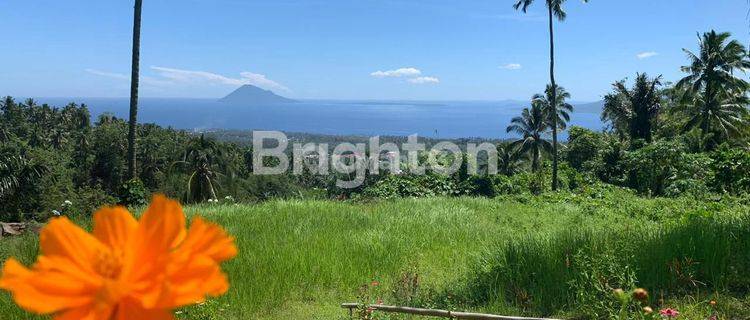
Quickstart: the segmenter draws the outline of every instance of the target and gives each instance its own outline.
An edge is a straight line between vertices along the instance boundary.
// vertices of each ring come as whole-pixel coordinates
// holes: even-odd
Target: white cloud
[[[100,76],[123,80],[130,80],[130,76],[123,74],[108,72],[98,70],[94,69],[85,69],[86,72],[92,74]]]
[[[645,59],[653,57],[658,55],[658,53],[657,52],[649,51],[647,52],[643,52],[636,55],[637,58],[640,59]]]
[[[202,82],[210,84],[229,85],[236,86],[248,84],[254,85],[269,90],[277,90],[289,92],[290,90],[282,84],[269,79],[265,75],[249,72],[240,72],[240,78],[232,78],[210,72],[200,71],[186,70],[171,68],[152,66],[151,69],[159,73],[160,76],[168,79],[176,83],[200,83]]]
[[[130,82],[130,75],[118,73],[97,70],[95,69],[85,69],[85,71],[91,74],[104,77]],[[143,84],[158,87],[162,87],[174,84],[170,81],[147,76],[141,76],[139,81]]]
[[[406,78],[406,81],[413,84],[436,84],[441,81],[436,77],[430,76],[422,76],[422,71],[416,68],[410,67],[399,68],[399,69],[383,71],[376,71],[371,73],[370,75],[377,78]]]
[[[407,81],[413,84],[436,84],[440,82],[439,78],[433,77],[429,77],[425,76],[427,77],[420,77],[408,79]]]
[[[277,82],[267,78],[265,75],[251,72],[242,72],[240,73],[242,80],[248,84],[251,84],[259,87],[264,88],[271,90],[275,88],[282,91],[290,92],[291,90],[285,86]]]
[[[210,72],[187,70],[163,67],[153,66],[150,68],[157,73],[158,77],[141,76],[140,79],[143,84],[159,87],[177,87],[187,85],[214,85],[237,86],[248,84],[254,85],[268,90],[290,92],[288,88],[283,85],[268,78],[264,75],[250,72],[241,72],[239,78],[232,78]],[[130,81],[130,76],[125,74],[102,71],[94,69],[85,69],[86,72],[99,76],[126,81]]]
[[[513,70],[517,70],[522,69],[522,65],[517,63],[510,63],[499,67],[500,69]]]
[[[372,72],[370,75],[374,77],[382,78],[387,77],[415,77],[421,75],[421,71],[418,69],[409,67],[407,68],[400,68],[395,70],[381,71]]]

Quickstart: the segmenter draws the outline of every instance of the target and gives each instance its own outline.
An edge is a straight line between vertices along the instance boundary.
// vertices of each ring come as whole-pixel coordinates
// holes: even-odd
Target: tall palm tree
[[[559,21],[563,21],[566,19],[567,15],[562,6],[567,0],[545,0],[548,11],[550,54],[550,83],[553,90],[552,90],[549,101],[551,101],[551,105],[557,107],[557,88],[554,70],[555,70],[554,39],[554,17]],[[556,130],[553,130],[553,174],[552,189],[557,191],[558,185],[558,162],[557,141]],[[519,10],[519,9],[526,13],[528,8],[535,0],[517,0],[514,9]],[[553,123],[551,128],[558,128],[557,124]],[[553,122],[556,122],[557,118],[553,118]],[[584,4],[589,0],[583,0]]]
[[[604,97],[604,107],[602,111],[601,119],[605,122],[609,122],[614,130],[622,136],[626,134],[633,140],[642,139],[647,142],[651,142],[653,129],[661,108],[661,99],[660,92],[658,88],[661,84],[661,75],[651,80],[646,73],[638,73],[632,89],[628,89],[624,79],[613,84],[614,92],[609,94]]]
[[[136,130],[137,120],[138,98],[139,74],[140,44],[141,17],[142,5],[142,0],[135,0],[134,13],[133,36],[131,75],[131,83],[130,104],[128,130],[128,149],[127,153],[128,161],[128,177],[132,179],[136,178]]]
[[[527,154],[531,157],[532,163],[532,171],[536,172],[541,169],[541,159],[543,154],[553,150],[551,143],[542,137],[547,132],[548,126],[548,122],[541,105],[537,102],[532,102],[531,109],[524,108],[521,116],[513,118],[510,125],[507,127],[506,132],[519,134],[522,138],[511,143],[511,146],[515,148],[522,154]]]
[[[734,72],[750,70],[750,62],[746,48],[736,40],[730,40],[731,33],[718,33],[713,30],[699,36],[700,52],[695,54],[683,48],[690,61],[690,65],[682,67],[682,71],[689,74],[678,82],[677,86],[685,89],[683,100],[688,108],[689,119],[685,129],[700,128],[703,135],[713,135],[711,147],[717,145],[720,139],[726,139],[742,130],[739,126],[743,124],[742,118],[746,112],[747,98],[746,94],[750,86],[745,80],[737,76]]]
[[[557,139],[557,134],[558,130],[565,130],[570,119],[570,115],[573,111],[574,107],[570,104],[566,102],[572,96],[563,87],[559,86],[554,90],[551,85],[547,85],[544,94],[537,94],[532,97],[532,100],[540,104],[544,113],[546,115],[549,127],[552,129],[553,145]],[[553,109],[552,100],[553,91],[556,92],[556,107]]]

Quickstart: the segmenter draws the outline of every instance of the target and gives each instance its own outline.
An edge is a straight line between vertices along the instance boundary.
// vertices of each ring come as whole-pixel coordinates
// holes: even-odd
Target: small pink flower
[[[679,315],[679,312],[677,310],[669,308],[664,309],[660,310],[660,315],[664,317],[666,317],[670,319],[675,318]]]
[[[373,287],[376,287],[380,285],[381,284],[377,281],[376,280],[372,281],[370,285]]]

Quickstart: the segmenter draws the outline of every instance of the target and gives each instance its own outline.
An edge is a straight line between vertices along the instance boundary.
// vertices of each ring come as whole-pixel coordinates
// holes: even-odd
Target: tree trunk
[[[127,162],[128,160],[128,177],[132,179],[136,178],[136,132],[137,118],[138,98],[139,76],[140,37],[141,23],[142,0],[135,0],[134,13],[133,36],[131,75],[131,85],[130,102],[129,117]]]
[[[551,3],[548,3],[550,51],[550,82],[552,87],[551,98],[551,105],[552,117],[551,121],[553,138],[553,156],[552,179],[552,190],[555,191],[558,189],[558,153],[557,132],[558,126],[557,122],[558,118],[557,109],[557,88],[554,73],[555,62],[554,53],[554,39],[553,16],[553,9]]]

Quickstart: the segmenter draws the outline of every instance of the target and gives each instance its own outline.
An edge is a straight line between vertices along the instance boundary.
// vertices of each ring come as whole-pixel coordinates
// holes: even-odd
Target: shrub
[[[565,156],[565,158],[572,168],[579,170],[583,170],[585,162],[593,161],[599,154],[603,142],[602,135],[591,130],[576,126],[574,126],[569,129],[569,136]]]
[[[147,200],[149,193],[144,184],[137,178],[126,181],[120,188],[119,192],[120,204],[128,206],[144,206],[147,204]]]
[[[462,190],[455,180],[450,177],[431,173],[423,175],[390,175],[378,181],[371,186],[367,187],[362,191],[361,196],[365,198],[381,198],[386,199],[404,197],[417,197],[446,196],[459,194],[468,190]]]
[[[709,181],[711,176],[710,167],[711,159],[703,154],[689,154],[682,143],[670,141],[657,141],[642,148],[626,153],[623,164],[627,175],[627,185],[642,194],[657,195],[665,195],[669,189],[671,195],[678,195],[683,191],[681,187],[691,191],[705,190],[705,181]],[[680,185],[672,185],[681,180]]]
[[[77,189],[74,194],[70,195],[69,200],[71,204],[65,210],[67,215],[82,215],[86,216],[90,215],[103,206],[113,205],[118,202],[116,198],[108,194],[98,186],[90,187],[87,186]]]
[[[728,192],[736,194],[750,192],[750,152],[746,150],[731,147],[725,144],[709,155],[713,161],[711,167],[714,174],[711,184],[712,189],[718,192]]]
[[[251,175],[248,178],[238,182],[240,186],[238,193],[234,196],[237,200],[254,202],[263,201],[276,198],[289,198],[299,196],[302,190],[292,177],[285,175],[274,176],[258,175]]]
[[[612,136],[608,136],[602,148],[594,159],[584,163],[583,166],[584,171],[591,172],[597,176],[603,182],[621,185],[625,182],[625,171],[624,164],[626,152],[628,145]]]

